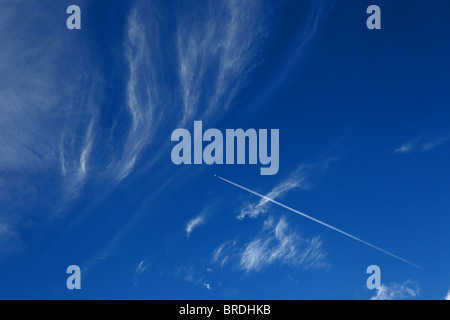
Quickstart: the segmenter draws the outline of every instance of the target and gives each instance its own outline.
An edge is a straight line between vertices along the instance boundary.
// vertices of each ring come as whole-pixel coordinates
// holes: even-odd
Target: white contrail
[[[312,217],[299,211],[285,205],[279,202],[252,190],[249,189],[243,186],[221,177],[214,174],[214,176],[230,184],[264,199],[273,203],[290,211],[298,214],[313,221],[322,225],[328,228],[338,232],[355,240],[373,248],[393,257],[399,260],[409,264],[417,268],[421,268],[421,267],[409,261],[394,254],[374,245],[359,238],[341,230],[326,223]]]

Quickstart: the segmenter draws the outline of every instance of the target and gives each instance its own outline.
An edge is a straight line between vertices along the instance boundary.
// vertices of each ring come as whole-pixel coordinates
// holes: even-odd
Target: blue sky
[[[0,245],[0,299],[444,299],[450,289],[450,168],[447,163],[450,155],[450,45],[448,40],[450,3],[443,1],[192,1],[21,1],[5,0],[0,2]],[[280,171],[274,176],[261,176],[257,165],[174,165],[171,160],[171,132],[179,127],[192,130],[195,119],[203,121],[204,128],[280,129]],[[421,266],[417,268],[217,179],[215,173],[360,238]],[[66,267],[79,264],[82,274],[82,290],[71,291],[66,288]],[[374,3],[382,8],[382,30],[366,29],[366,8]],[[66,7],[79,4],[82,12],[82,30],[66,29]],[[366,288],[367,266],[380,265],[382,289],[373,291]]]

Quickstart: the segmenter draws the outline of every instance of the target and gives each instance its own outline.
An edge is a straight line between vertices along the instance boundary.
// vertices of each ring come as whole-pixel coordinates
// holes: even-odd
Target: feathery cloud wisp
[[[450,138],[450,137],[446,136],[442,137],[441,137],[430,140],[419,139],[415,139],[404,144],[394,150],[395,153],[400,154],[404,154],[416,152],[424,152],[429,151],[447,142]]]
[[[210,284],[208,283],[204,283],[204,285],[207,290],[211,290],[212,288]]]
[[[247,83],[249,74],[257,64],[258,59],[255,59],[263,48],[262,44],[268,33],[264,22],[266,17],[271,10],[265,7],[269,4],[262,1],[236,0],[222,2],[207,1],[207,5],[197,13],[195,21],[188,15],[180,21],[177,31],[177,49],[181,95],[183,100],[183,117],[179,125],[184,125],[197,114],[204,114],[206,118],[218,112],[222,113],[226,111],[230,103]],[[203,104],[208,107],[200,109]]]
[[[23,1],[0,1],[0,43],[8,44],[0,53],[0,169],[2,176],[0,183],[0,205],[3,217],[8,220],[7,231],[3,230],[3,237],[9,241],[0,243],[0,248],[7,245],[9,251],[21,238],[20,226],[32,222],[55,221],[56,214],[63,212],[69,202],[79,195],[85,183],[94,174],[90,168],[94,167],[92,154],[95,147],[95,139],[98,129],[95,113],[102,91],[102,79],[98,76],[96,67],[90,64],[90,59],[85,54],[87,49],[84,43],[74,38],[67,37],[67,29],[61,27],[60,21],[57,17],[61,7],[48,0],[44,0],[33,6]]]
[[[159,134],[165,134],[163,129],[184,126],[195,118],[208,118],[225,113],[231,102],[248,82],[252,70],[261,60],[255,59],[262,50],[268,33],[265,17],[273,12],[267,8],[270,4],[260,0],[233,0],[225,2],[207,1],[207,4],[199,6],[185,6],[181,1],[174,15],[158,8],[156,3],[143,0],[139,0],[134,3],[127,18],[123,43],[124,53],[128,68],[128,77],[125,82],[126,106],[115,123],[122,123],[109,129],[111,138],[115,144],[114,150],[107,151],[111,156],[104,172],[104,176],[118,183],[138,170],[149,170],[156,161],[160,160],[170,146],[170,141],[164,135],[159,139]],[[134,221],[130,221],[114,238],[109,246],[88,263],[92,265],[109,255],[113,246]],[[146,159],[145,165],[140,161],[148,150],[155,151],[150,159]],[[61,157],[60,167],[62,172],[66,170],[67,158]],[[188,235],[200,220],[192,225]],[[181,116],[166,117],[168,113]],[[168,74],[173,76],[173,81],[168,80]],[[117,142],[113,139],[118,136],[122,137]],[[163,23],[172,19],[170,25]]]
[[[413,299],[418,297],[420,293],[420,289],[418,283],[412,280],[408,280],[402,283],[394,283],[390,285],[381,285],[381,289],[377,289],[377,294],[370,299],[372,300],[396,300],[409,299]]]
[[[322,249],[322,241],[317,237],[310,239],[304,239],[294,232],[290,231],[287,223],[285,219],[281,218],[276,224],[273,219],[266,220],[264,228],[261,234],[247,244],[240,258],[240,267],[247,272],[254,271],[258,271],[271,264],[277,262],[293,266],[300,266],[306,269],[316,269],[329,267],[325,260],[325,255]]]
[[[149,266],[148,268],[147,260],[145,259],[141,261],[140,262],[137,267],[133,276],[133,282],[134,286],[137,286],[138,284],[139,277],[148,270]]]
[[[406,153],[410,152],[413,148],[414,146],[412,142],[408,142],[399,147],[394,150],[395,153]]]
[[[315,218],[288,206],[248,188],[245,187],[227,179],[223,178],[219,176],[215,176],[219,179],[227,183],[247,192],[259,197],[259,198],[267,200],[281,207],[299,215],[324,226],[339,233],[359,242],[364,244],[399,260],[409,264],[417,268],[421,267],[401,257],[390,252],[364,240],[333,226]]]
[[[229,241],[224,243],[215,250],[213,256],[213,261],[223,267],[226,263],[236,262],[238,268],[246,272],[259,271],[272,264],[277,263],[308,269],[313,269],[328,268],[329,264],[325,260],[325,254],[322,248],[322,241],[317,237],[309,239],[303,238],[295,232],[290,230],[286,220],[282,218],[276,223],[274,218],[270,217],[265,221],[262,229],[256,237],[247,243],[238,245],[237,241]]]
[[[297,189],[306,190],[310,189],[313,182],[312,180],[318,176],[323,175],[329,167],[329,163],[335,159],[327,159],[327,160],[313,164],[301,164],[294,172],[289,175],[289,177],[274,187],[270,192],[266,194],[266,198],[262,198],[256,203],[251,203],[242,208],[240,214],[236,217],[240,220],[244,219],[247,216],[254,218],[258,217],[261,214],[266,214],[271,203],[268,199],[279,199],[289,192]]]
[[[185,229],[187,237],[190,237],[190,235],[194,229],[205,222],[205,218],[204,214],[201,214],[195,218],[191,219],[187,224],[186,228]]]
[[[128,64],[129,73],[126,85],[126,105],[131,121],[121,152],[110,165],[110,169],[118,182],[127,177],[133,170],[137,164],[139,158],[148,146],[153,142],[153,138],[159,126],[159,122],[163,114],[162,96],[165,92],[161,80],[161,70],[157,66],[162,65],[160,50],[152,50],[148,48],[159,46],[159,26],[151,16],[147,21],[148,25],[143,22],[143,15],[139,12],[140,7],[135,7],[128,16],[126,37],[124,42],[125,54]]]
[[[281,197],[288,192],[294,189],[303,188],[308,188],[302,184],[304,181],[304,177],[291,177],[274,187],[266,196],[269,198],[276,199]],[[255,218],[261,214],[267,213],[270,205],[269,201],[265,199],[261,199],[259,202],[246,205],[241,211],[237,218],[241,220],[248,216],[252,218]]]
[[[237,243],[236,239],[231,241],[227,241],[222,244],[217,248],[214,250],[213,257],[212,261],[219,264],[223,268],[230,259],[230,255],[232,258],[236,253],[236,247]]]
[[[208,1],[207,5],[198,7],[185,7],[181,14],[174,17],[173,25],[175,30],[162,25],[161,13],[156,14],[159,10],[146,1],[138,1],[128,16],[126,37],[124,41],[125,54],[128,64],[129,74],[126,85],[126,110],[130,118],[130,123],[123,142],[123,147],[114,152],[114,159],[109,165],[109,173],[116,176],[116,181],[120,181],[130,175],[136,168],[143,153],[153,147],[158,130],[162,126],[184,126],[195,118],[201,117],[208,118],[215,114],[225,112],[231,102],[247,83],[249,74],[259,60],[255,58],[261,50],[263,41],[267,36],[264,18],[271,10],[263,10],[266,5],[262,1],[232,0],[224,3]],[[164,28],[170,33],[174,32],[174,50],[162,43],[160,30]],[[169,112],[181,115],[181,119],[163,116]],[[178,81],[167,82],[167,73],[173,74]],[[166,54],[173,56],[175,63],[168,62]],[[163,152],[155,152],[153,163]]]

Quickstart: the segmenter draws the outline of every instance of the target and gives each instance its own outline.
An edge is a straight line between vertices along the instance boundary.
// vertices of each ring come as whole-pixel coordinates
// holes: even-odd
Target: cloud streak
[[[256,58],[263,52],[265,40],[269,33],[266,23],[266,17],[272,13],[267,2],[259,0],[232,0],[227,2],[207,1],[201,6],[186,5],[180,1],[174,8],[174,12],[168,12],[165,7],[160,8],[157,3],[137,0],[128,14],[123,45],[128,71],[128,77],[125,84],[126,98],[126,107],[115,121],[116,126],[111,128],[111,137],[120,136],[118,141],[113,140],[116,147],[108,152],[111,156],[108,160],[104,176],[118,183],[129,177],[133,173],[149,173],[153,165],[157,163],[170,147],[170,139],[167,139],[167,128],[184,127],[194,119],[209,119],[211,123],[228,110],[232,101],[249,82],[251,73],[261,60]],[[130,222],[114,238],[111,243],[117,242],[137,218],[133,217]],[[99,259],[90,260],[90,265],[110,254],[112,245],[98,254]],[[161,180],[167,181],[167,175],[163,177],[168,166],[163,164],[160,172]],[[145,166],[141,160],[150,150],[152,155],[151,159],[145,159]],[[61,162],[60,167],[65,167],[66,162]],[[171,20],[170,25],[163,22]]]
[[[446,136],[445,137],[441,137],[429,140],[419,139],[412,140],[402,145],[394,150],[395,153],[400,154],[405,154],[417,152],[425,152],[430,151],[435,148],[444,144],[450,139],[450,137]]]
[[[266,220],[264,228],[261,234],[247,244],[240,258],[240,267],[247,272],[254,271],[259,271],[271,264],[277,262],[291,266],[301,266],[306,269],[316,269],[328,267],[328,265],[325,261],[325,255],[322,249],[322,241],[317,237],[310,239],[303,239],[295,233],[290,231],[285,219],[281,218],[276,224],[273,219]]]
[[[126,110],[130,120],[121,149],[115,150],[108,168],[108,176],[115,176],[117,183],[126,178],[136,169],[143,154],[153,147],[155,151],[150,164],[145,165],[147,170],[160,158],[161,150],[168,149],[169,143],[154,144],[161,127],[183,127],[195,119],[210,119],[225,112],[232,101],[248,82],[249,76],[259,60],[255,59],[262,51],[264,40],[268,35],[265,25],[265,18],[271,10],[265,10],[267,5],[262,1],[232,0],[225,2],[207,1],[204,6],[196,7],[179,4],[170,27],[162,24],[162,16],[170,14],[146,1],[138,1],[128,14],[124,44],[124,54],[126,58],[129,73],[126,85]],[[161,39],[162,28],[169,34],[166,39]],[[177,81],[166,81],[168,74],[173,75]],[[168,113],[182,116],[178,117],[164,117]],[[174,46],[166,45],[167,41]],[[168,57],[174,57],[169,62]]]
[[[8,44],[0,53],[0,126],[2,132],[0,136],[0,168],[5,184],[0,183],[0,205],[2,209],[2,218],[8,220],[8,234],[13,233],[16,238],[20,238],[19,228],[26,221],[51,221],[59,213],[63,212],[66,204],[80,194],[86,180],[90,178],[93,166],[92,159],[97,131],[97,122],[96,111],[102,86],[101,78],[96,74],[96,68],[90,65],[89,59],[84,58],[86,51],[85,45],[75,39],[69,39],[59,20],[54,18],[61,7],[50,1],[42,0],[39,5],[31,6],[27,2],[13,1],[0,2],[0,43]],[[10,219],[9,215],[14,215],[14,219]]]
[[[420,294],[420,289],[418,283],[411,280],[409,280],[402,283],[394,283],[390,285],[381,285],[381,288],[377,290],[377,294],[370,299],[372,300],[393,300],[412,299],[417,298]]]
[[[137,286],[138,284],[139,277],[144,273],[148,271],[149,267],[145,258],[144,260],[140,261],[137,267],[133,276],[133,282],[134,286]]]
[[[222,267],[230,263],[236,263],[239,269],[247,273],[260,271],[273,264],[287,265],[293,267],[300,267],[304,269],[317,269],[328,268],[329,264],[326,261],[326,255],[322,248],[322,242],[318,236],[311,239],[303,238],[295,232],[290,229],[286,220],[281,217],[277,222],[272,216],[265,220],[262,230],[249,242],[241,244],[235,240],[225,242],[216,249],[213,254],[213,262],[218,264]]]
[[[136,166],[140,158],[148,146],[151,145],[158,129],[163,115],[163,101],[165,93],[161,80],[162,76],[158,66],[163,64],[158,50],[154,49],[159,47],[159,26],[151,14],[144,24],[142,9],[139,5],[131,10],[128,17],[126,35],[124,42],[124,48],[128,66],[128,79],[126,85],[126,109],[131,120],[123,144],[123,148],[110,165],[111,174],[116,175],[116,180],[120,181],[129,176]]]
[[[212,288],[210,284],[209,283],[205,283],[203,284],[204,286],[207,290],[211,290]]]
[[[196,13],[194,22],[192,16],[186,15],[180,20],[177,30],[177,52],[179,69],[180,89],[183,102],[183,117],[180,123],[181,127],[192,120],[195,115],[202,114],[205,119],[217,114],[223,114],[228,108],[231,102],[248,82],[248,76],[257,64],[258,59],[254,59],[261,53],[263,48],[262,44],[269,34],[264,22],[269,11],[264,1],[233,0],[224,2],[207,1],[203,9]]]
[[[366,245],[386,254],[396,259],[411,265],[417,268],[421,267],[403,258],[383,249],[372,244],[359,238],[339,229],[328,224],[301,212],[285,205],[268,197],[254,191],[236,183],[226,179],[219,176],[215,176],[219,179],[225,182],[241,189],[273,203],[292,212],[304,217],[337,232],[350,238]]]
[[[279,199],[289,192],[295,190],[307,190],[311,188],[314,179],[324,174],[328,168],[330,162],[336,159],[327,159],[327,160],[313,164],[302,164],[286,179],[274,187],[270,192],[265,195],[265,198],[260,199],[259,202],[247,204],[241,211],[237,218],[242,221],[247,215],[251,218],[255,218],[262,214],[267,213],[271,203],[268,199]]]
[[[450,300],[450,290],[449,290],[445,298],[443,299],[447,300]]]
[[[205,215],[203,214],[201,214],[195,218],[191,219],[187,224],[185,229],[187,237],[190,237],[191,234],[194,229],[199,226],[205,222]]]

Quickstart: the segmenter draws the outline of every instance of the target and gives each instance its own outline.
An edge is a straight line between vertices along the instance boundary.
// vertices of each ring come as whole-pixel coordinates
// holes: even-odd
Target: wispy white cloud
[[[301,74],[298,69],[304,62],[313,47],[315,42],[318,38],[318,34],[321,26],[325,23],[328,17],[333,10],[337,1],[335,0],[317,0],[315,1],[310,1],[310,7],[306,15],[302,20],[283,58],[279,59],[279,64],[276,68],[276,73],[267,84],[267,88],[261,91],[260,97],[261,101],[265,99],[277,89],[291,80],[296,78],[295,74]]]
[[[408,142],[395,149],[395,153],[407,153],[411,151],[413,149],[414,145],[412,142]]]
[[[403,258],[390,252],[375,245],[355,236],[335,227],[304,213],[288,206],[277,201],[269,198],[255,191],[241,185],[237,183],[221,177],[219,176],[215,176],[219,179],[231,185],[254,195],[262,199],[266,199],[272,203],[276,204],[278,206],[288,210],[291,212],[299,215],[337,232],[350,238],[366,245],[397,259],[404,262],[416,267],[416,268],[420,268],[420,266],[415,264],[414,263]]]
[[[133,283],[135,287],[136,285],[137,287],[139,278],[141,275],[149,270],[149,266],[147,262],[147,259],[143,259],[145,260],[140,261],[137,267],[133,276]]]
[[[93,142],[93,129],[94,121],[92,120],[89,126],[86,134],[84,143],[80,156],[80,164],[79,171],[81,176],[85,176],[86,174],[87,169],[87,165],[92,148]]]
[[[271,10],[262,10],[266,5],[263,1],[234,0],[225,2],[208,1],[202,7],[179,5],[184,9],[173,16],[175,51],[171,52],[161,39],[161,29],[166,28],[168,33],[173,32],[161,23],[161,14],[155,5],[144,1],[137,1],[127,18],[124,46],[129,73],[126,85],[126,109],[130,118],[129,128],[126,132],[122,148],[116,148],[113,153],[114,157],[108,166],[110,174],[115,175],[117,181],[121,181],[132,173],[138,165],[142,155],[150,148],[157,148],[153,143],[161,126],[184,126],[195,118],[207,118],[219,112],[223,113],[234,98],[247,83],[249,74],[259,60],[255,58],[261,50],[267,34],[264,23],[264,18]],[[169,72],[180,80],[176,83],[169,83],[165,80]],[[181,115],[181,119],[174,117],[163,117],[168,112]],[[151,162],[155,162],[163,152],[155,152]],[[167,55],[173,55],[176,63],[168,62]],[[163,41],[171,41],[169,37]],[[180,93],[178,97],[173,93]]]
[[[214,250],[213,255],[213,262],[218,264],[222,267],[226,265],[229,261],[230,257],[234,257],[237,253],[237,249],[236,248],[237,244],[237,240],[230,240],[232,241],[227,241],[223,243],[217,248]]]
[[[123,149],[116,153],[115,158],[109,166],[118,181],[123,180],[133,171],[141,155],[152,142],[159,127],[159,122],[164,113],[163,102],[165,92],[162,87],[161,75],[163,62],[161,61],[160,50],[154,49],[159,47],[159,26],[153,16],[143,16],[143,8],[139,5],[132,9],[128,17],[126,35],[124,42],[125,54],[128,64],[128,77],[126,85],[126,106],[131,121],[123,143]]]
[[[424,152],[429,151],[447,142],[450,138],[449,136],[443,136],[445,137],[440,137],[433,139],[427,140],[420,138],[422,139],[415,139],[408,142],[395,149],[394,152],[400,154],[404,154],[416,152]]]
[[[319,237],[305,238],[290,230],[286,221],[283,217],[277,222],[271,216],[265,220],[263,230],[250,242],[240,245],[236,239],[224,242],[213,252],[213,262],[221,266],[234,262],[241,269],[247,272],[260,270],[273,263],[277,262],[293,266],[300,266],[306,269],[319,268],[326,268],[330,266],[325,260],[325,254],[322,249],[322,242]],[[338,160],[334,158],[330,158],[313,164],[302,164],[285,179],[266,194],[266,198],[261,198],[258,202],[245,204],[237,218],[242,221],[247,216],[254,218],[269,212],[271,203],[268,199],[279,199],[290,191],[297,190],[307,190],[311,188],[317,178],[324,174],[332,161]]]
[[[271,199],[276,200],[281,198],[290,191],[297,190],[307,190],[311,188],[314,179],[324,174],[328,168],[331,161],[336,159],[327,159],[327,160],[312,164],[301,164],[294,172],[289,175],[289,177],[277,185],[268,193],[264,196]],[[255,203],[251,203],[247,204],[242,208],[240,213],[237,218],[241,220],[248,216],[252,218],[256,218],[261,214],[267,213],[270,207],[271,203],[268,199],[262,199]]]
[[[314,269],[325,268],[329,266],[325,261],[325,254],[322,248],[322,241],[317,237],[310,239],[304,239],[294,232],[289,230],[288,225],[285,219],[281,218],[276,224],[272,219],[266,220],[264,229],[261,234],[246,245],[240,260],[240,267],[247,272],[254,271],[258,271],[271,264],[277,262],[293,266],[300,266],[306,269]]]
[[[202,285],[204,283],[203,280],[203,274],[197,270],[197,268],[193,265],[183,265],[176,268],[168,273],[168,276],[173,278],[176,279],[180,279],[186,282],[198,285]]]
[[[204,283],[204,285],[207,290],[211,290],[212,288],[210,284],[208,283]]]
[[[141,274],[147,270],[147,266],[145,265],[146,261],[144,260],[142,260],[138,265],[136,269],[136,273]]]
[[[77,104],[91,93],[89,86],[83,84],[92,75],[83,68],[77,69],[80,61],[71,57],[70,52],[74,44],[69,42],[60,28],[53,29],[52,6],[48,7],[48,12],[37,6],[31,7],[25,3],[10,4],[4,2],[0,3],[0,11],[3,27],[0,31],[0,42],[9,44],[0,53],[0,126],[2,127],[0,161],[0,169],[23,173],[28,172],[36,173],[51,169],[58,161],[57,153],[62,131],[67,130],[73,140],[77,140],[78,131],[86,131],[87,127],[84,120],[90,112],[89,105]],[[82,51],[83,45],[74,45]],[[37,24],[41,25],[38,29],[31,27]],[[59,68],[66,70],[66,73],[61,73]],[[67,72],[73,72],[68,77]]]
[[[420,290],[419,285],[416,281],[408,280],[402,283],[393,283],[389,285],[381,285],[381,289],[377,289],[377,293],[370,300],[393,300],[412,299],[417,298],[420,294]]]
[[[231,102],[247,83],[251,72],[260,59],[255,59],[264,46],[264,41],[268,35],[264,19],[272,10],[266,10],[269,4],[263,1],[237,0],[223,2],[207,1],[203,6],[189,6],[181,2],[177,5],[173,14],[162,8],[158,8],[158,3],[141,0],[135,1],[127,17],[123,42],[124,56],[128,69],[128,74],[124,86],[126,96],[125,107],[114,121],[115,125],[110,128],[110,137],[113,150],[108,150],[109,157],[101,166],[106,168],[102,175],[118,184],[133,173],[149,170],[165,153],[170,146],[170,140],[160,134],[169,128],[184,126],[193,119],[210,118],[218,112],[225,112]],[[108,246],[86,264],[90,266],[104,259],[112,253],[116,243],[131,227],[136,219],[135,215],[114,237]],[[69,155],[66,148],[58,148],[59,160],[58,167],[65,176],[68,172]],[[201,222],[199,218],[189,229],[188,235]],[[86,160],[96,158],[91,149]],[[152,158],[144,158],[152,150]],[[170,25],[164,24],[167,19],[171,21]],[[179,116],[167,117],[168,113]],[[168,81],[171,77],[177,80]]]
[[[447,300],[450,300],[450,288],[445,298],[443,299]]]
[[[185,229],[187,237],[190,237],[191,234],[194,229],[205,222],[205,215],[202,213],[196,217],[188,221],[188,222]]]
[[[174,265],[173,261],[169,264],[167,260],[167,256],[162,257],[151,257],[141,260],[136,267],[133,277],[133,285],[137,287],[145,276],[162,278],[186,282],[187,283],[198,286],[204,286],[206,289],[211,290],[212,286],[205,278],[206,273],[212,272],[212,269],[200,270],[196,263],[189,263],[183,259]]]
[[[295,174],[289,178],[276,186],[268,193],[265,195],[269,198],[273,199],[277,199],[281,197],[291,190],[296,189],[307,189],[308,185],[306,180],[304,176]],[[241,220],[248,216],[252,218],[255,218],[261,214],[267,213],[268,210],[271,203],[265,199],[261,199],[259,202],[247,204],[241,211],[238,217]]]
[[[269,34],[264,20],[270,12],[263,1],[232,0],[224,2],[207,1],[202,11],[196,12],[195,16],[185,15],[178,25],[177,32],[177,44],[180,84],[180,88],[183,101],[183,118],[179,124],[183,125],[189,121],[197,114],[202,114],[206,117],[213,115],[217,112],[222,113],[226,110],[231,102],[247,83],[249,73],[257,64],[258,59],[255,59],[263,48],[264,40]]]
[[[92,155],[97,129],[95,114],[96,104],[101,93],[101,80],[88,58],[84,55],[86,48],[83,43],[67,36],[68,30],[60,27],[60,20],[55,18],[60,8],[57,4],[44,0],[38,5],[31,6],[25,1],[1,1],[0,6],[0,43],[9,44],[0,51],[0,125],[1,129],[0,142],[0,170],[7,184],[0,183],[0,205],[3,217],[15,214],[8,224],[8,234],[19,227],[25,221],[47,221],[56,216],[55,212],[61,212],[64,205],[78,195],[92,171]],[[20,233],[15,231],[15,238],[20,238]]]
[[[283,217],[276,222],[274,218],[268,218],[265,222],[262,230],[254,239],[242,245],[238,245],[237,241],[226,242],[217,248],[213,254],[213,261],[222,266],[232,261],[237,260],[237,264],[240,269],[247,272],[259,271],[272,264],[277,263],[288,265],[294,267],[300,267],[306,269],[315,269],[328,268],[329,264],[326,261],[326,255],[323,250],[323,245],[321,240],[318,236],[310,239],[303,238],[295,232],[290,229],[286,220]]]
[[[229,109],[231,103],[251,80],[252,71],[262,62],[261,56],[265,49],[272,33],[269,16],[276,12],[270,2],[259,0],[206,1],[203,6],[192,6],[181,3],[173,8],[176,12],[172,14],[154,7],[157,3],[141,0],[135,2],[127,18],[124,46],[124,54],[128,68],[128,77],[125,84],[126,100],[125,114],[120,114],[120,118],[115,122],[129,125],[125,130],[121,127],[120,136],[123,137],[111,152],[105,176],[114,178],[118,183],[143,167],[147,170],[166,153],[161,151],[170,146],[165,138],[158,139],[158,135],[163,129],[188,125],[192,120],[209,119],[211,123]],[[326,7],[321,0],[319,6],[313,5],[304,31],[316,31]],[[100,252],[97,259],[93,259],[90,264],[103,259],[112,252],[115,243],[123,236],[133,223],[131,220],[113,239],[110,246]],[[59,164],[62,171],[67,170],[67,159],[64,154]],[[151,159],[145,158],[145,166],[142,156],[154,148]],[[115,129],[111,128],[111,136],[117,136]],[[288,190],[274,190],[282,195]],[[188,234],[198,225],[198,219],[190,230]],[[172,76],[179,81],[166,81]],[[261,204],[257,210],[262,210],[267,205]],[[167,117],[168,112],[179,117]],[[291,56],[296,57],[298,52],[294,51]],[[164,28],[164,39],[160,36]],[[170,26],[164,23],[171,20]],[[292,69],[289,65],[285,69]],[[297,40],[304,36],[299,35]]]

